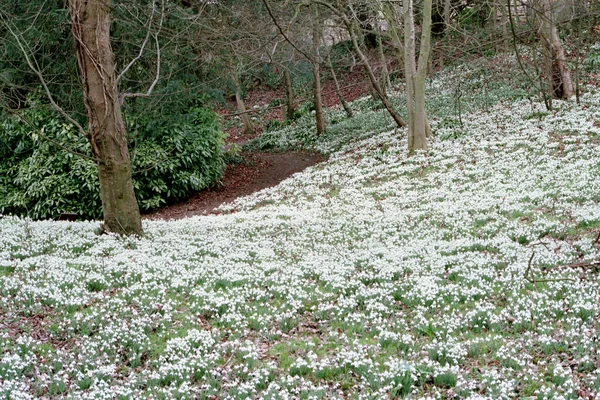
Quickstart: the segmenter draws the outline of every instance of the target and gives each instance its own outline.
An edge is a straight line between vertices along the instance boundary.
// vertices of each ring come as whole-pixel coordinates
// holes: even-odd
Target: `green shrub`
[[[219,127],[218,117],[213,112],[203,108],[193,108],[187,115],[178,115],[156,120],[152,117],[128,118],[128,129],[132,142],[131,151],[134,185],[141,210],[149,210],[187,197],[191,192],[202,190],[221,177],[224,166],[223,156],[224,136]]]
[[[92,159],[76,155],[64,149],[91,156],[89,144],[73,127],[51,112],[41,108],[32,108],[22,111],[21,118],[7,117],[0,125],[0,213],[23,215],[36,219],[54,218],[64,212],[76,213],[83,218],[101,218],[101,207],[96,166]],[[142,114],[126,118],[136,194],[141,210],[146,211],[186,197],[191,193],[207,187],[221,176],[224,165],[223,158],[223,134],[220,130],[217,117],[214,113],[202,108],[193,108],[186,114],[165,117],[149,114]]]
[[[41,219],[55,217],[62,212],[71,212],[95,218],[100,215],[100,202],[98,188],[96,166],[90,158],[76,156],[70,152],[64,151],[62,147],[91,156],[89,146],[86,141],[71,125],[64,123],[46,110],[26,110],[23,116],[28,123],[13,117],[4,120],[0,126],[0,213],[26,215],[36,219]]]

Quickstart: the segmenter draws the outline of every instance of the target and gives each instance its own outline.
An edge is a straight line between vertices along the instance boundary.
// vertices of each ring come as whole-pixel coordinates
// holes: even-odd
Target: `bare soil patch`
[[[272,153],[258,152],[248,152],[243,154],[245,162],[241,164],[227,166],[221,181],[212,188],[194,194],[187,200],[161,209],[144,217],[150,219],[179,219],[199,215],[220,214],[215,209],[240,197],[248,195],[265,188],[274,186],[290,176],[324,160],[323,155],[305,152]]]

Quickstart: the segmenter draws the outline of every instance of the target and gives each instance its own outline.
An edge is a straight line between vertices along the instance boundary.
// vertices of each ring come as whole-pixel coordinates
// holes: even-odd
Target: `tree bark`
[[[321,83],[320,78],[320,59],[319,50],[321,30],[318,20],[318,10],[315,6],[315,20],[313,23],[313,53],[314,59],[312,63],[313,69],[313,86],[314,102],[316,122],[317,135],[321,135],[325,133],[325,121],[323,108]]]
[[[418,65],[415,61],[416,55],[416,44],[414,18],[414,9],[413,0],[406,0],[404,4],[405,50],[405,67],[407,102],[407,106],[409,119],[408,148],[410,152],[427,149],[427,137],[431,135],[431,130],[426,116],[425,105],[425,80],[427,73],[428,60],[430,55],[431,47],[431,26],[432,0],[425,0],[422,13],[423,17],[421,42],[419,54]]]
[[[128,150],[125,126],[122,118],[120,101],[117,89],[113,53],[110,43],[110,2],[102,0],[69,0],[69,8],[79,70],[83,88],[83,95],[88,121],[88,137],[93,155],[97,160],[100,188],[105,230],[121,234],[142,234],[142,227],[139,209],[133,187],[130,158]]]
[[[293,90],[292,81],[290,72],[288,68],[284,68],[284,81],[286,100],[286,120],[291,121],[295,119],[294,95]]]
[[[566,54],[562,45],[554,19],[551,0],[541,0],[542,15],[541,16],[544,35],[543,40],[545,48],[545,53],[547,58],[547,62],[550,67],[549,75],[551,91],[550,95],[555,98],[562,99],[567,99],[574,96],[575,92],[571,73],[567,66]]]
[[[387,88],[392,86],[389,76],[389,72],[387,66],[387,60],[384,52],[383,45],[380,28],[378,22],[376,31],[377,35],[377,45],[378,55],[380,60],[381,68],[380,84],[384,93],[387,93]]]
[[[499,0],[500,11],[502,15],[502,21],[501,19],[503,40],[502,43],[502,51],[507,52],[509,51],[509,39],[508,26],[507,28],[508,22],[507,23],[508,15],[508,11],[505,3],[503,0]]]

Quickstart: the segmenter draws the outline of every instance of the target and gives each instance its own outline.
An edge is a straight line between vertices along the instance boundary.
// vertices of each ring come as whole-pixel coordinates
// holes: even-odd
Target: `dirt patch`
[[[254,152],[244,153],[245,163],[227,166],[222,181],[213,188],[194,194],[186,201],[163,208],[151,214],[146,215],[145,218],[152,219],[179,219],[199,215],[218,214],[215,208],[232,201],[239,197],[248,195],[265,188],[274,186],[288,177],[324,160],[322,155],[305,152],[271,153]]]

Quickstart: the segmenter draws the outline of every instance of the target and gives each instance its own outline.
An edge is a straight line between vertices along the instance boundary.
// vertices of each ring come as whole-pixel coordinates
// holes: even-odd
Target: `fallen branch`
[[[535,252],[532,252],[532,254],[528,262],[528,265],[524,275],[524,278],[531,283],[535,285],[538,283],[556,282],[565,281],[569,281],[573,282],[576,280],[569,278],[565,278],[543,279],[538,279],[534,276],[531,274],[531,270],[532,264],[535,254]]]

